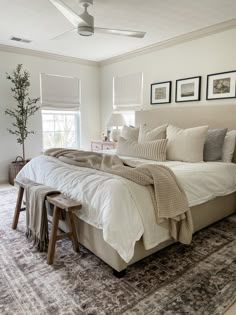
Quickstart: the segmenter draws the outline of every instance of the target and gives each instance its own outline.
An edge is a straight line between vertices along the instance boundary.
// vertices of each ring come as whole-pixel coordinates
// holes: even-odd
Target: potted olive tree
[[[16,105],[14,109],[6,109],[5,114],[10,116],[13,118],[12,129],[8,129],[9,133],[15,135],[17,141],[22,147],[22,156],[17,157],[15,161],[11,163],[9,170],[9,181],[12,185],[14,183],[14,179],[17,174],[20,170],[26,163],[25,146],[25,141],[29,134],[33,134],[34,131],[28,131],[28,121],[31,116],[35,114],[35,112],[40,108],[36,104],[39,100],[39,98],[29,98],[30,74],[26,71],[22,71],[22,64],[18,64],[16,68],[10,76],[7,72],[6,74],[6,78],[11,81],[12,85],[11,90],[13,93],[13,97],[16,101]]]

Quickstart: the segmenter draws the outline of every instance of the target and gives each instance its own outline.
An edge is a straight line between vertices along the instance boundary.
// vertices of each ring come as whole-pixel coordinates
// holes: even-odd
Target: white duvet
[[[105,241],[113,247],[126,262],[130,261],[133,255],[135,242],[143,237],[144,247],[149,249],[170,238],[168,230],[164,227],[156,224],[154,211],[151,199],[147,187],[139,185],[126,179],[113,175],[86,168],[82,168],[66,164],[55,158],[44,156],[40,156],[31,160],[21,171],[17,177],[26,177],[32,180],[58,189],[69,197],[74,199],[81,200],[83,206],[77,213],[78,217],[88,223],[98,228],[103,230],[103,236]],[[174,172],[186,193],[190,207],[196,205],[203,203],[218,196],[226,195],[236,191],[236,164],[219,162],[195,163],[173,162],[174,161],[160,162],[121,157],[129,164],[136,165],[147,163],[153,163],[166,165],[171,168]]]

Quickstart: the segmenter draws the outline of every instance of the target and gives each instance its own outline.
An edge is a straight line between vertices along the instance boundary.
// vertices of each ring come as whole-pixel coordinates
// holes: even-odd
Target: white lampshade
[[[107,122],[107,127],[117,127],[125,125],[125,120],[122,114],[120,113],[112,113],[110,117]]]

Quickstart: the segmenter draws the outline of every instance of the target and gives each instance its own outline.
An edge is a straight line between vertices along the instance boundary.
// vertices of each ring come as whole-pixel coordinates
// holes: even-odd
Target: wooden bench
[[[47,196],[47,201],[54,206],[53,215],[52,228],[50,236],[49,243],[47,261],[48,265],[53,264],[55,251],[56,241],[59,240],[69,237],[72,241],[74,251],[78,252],[79,250],[79,245],[76,232],[73,216],[73,211],[78,209],[81,207],[81,203],[70,199],[65,198],[62,194],[58,195],[55,195]],[[61,210],[65,210],[68,216],[68,221],[70,225],[70,230],[69,232],[57,235],[57,233],[59,221]]]
[[[24,192],[25,186],[31,183],[33,183],[32,181],[26,178],[22,178],[19,182],[19,180],[14,180],[14,183],[19,187],[17,200],[15,209],[13,221],[12,225],[12,229],[16,229],[18,224],[20,212],[25,211],[25,207],[22,208],[22,203]]]
[[[46,197],[47,201],[54,206],[53,213],[52,227],[49,240],[48,253],[47,258],[47,262],[49,265],[53,264],[56,244],[56,241],[69,237],[71,239],[74,251],[79,251],[79,245],[75,227],[73,215],[73,211],[79,209],[81,206],[81,202],[76,201],[69,199],[65,197],[61,194],[57,194],[55,195],[51,195]],[[27,184],[34,183],[26,178],[20,180],[15,180],[15,184],[19,186],[18,196],[17,199],[13,221],[12,225],[12,229],[16,229],[18,224],[20,212],[25,211],[25,207],[22,208],[22,202],[25,188]],[[60,215],[62,210],[65,210],[67,215],[69,226],[70,224],[70,231],[66,233],[58,234],[57,233],[59,222]]]

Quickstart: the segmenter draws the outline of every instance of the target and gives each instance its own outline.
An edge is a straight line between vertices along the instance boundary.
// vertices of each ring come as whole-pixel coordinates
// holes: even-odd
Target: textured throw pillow
[[[121,135],[119,135],[125,139],[134,141],[138,141],[139,131],[139,126],[138,128],[126,126],[126,125],[122,127]]]
[[[120,137],[119,140],[117,150],[117,154],[127,156],[141,158],[151,160],[162,161],[166,161],[166,157],[167,139],[153,141],[144,143],[139,143],[134,141],[123,139],[125,138]]]
[[[227,131],[227,129],[209,129],[207,135],[206,140],[204,146],[204,151],[203,155],[204,161],[218,161],[222,159],[222,152],[224,141]]]
[[[233,157],[235,149],[236,143],[236,130],[231,130],[233,131],[227,132],[227,133],[224,140],[222,155],[222,161],[228,163],[232,162]]]
[[[166,132],[167,124],[166,124],[164,125],[163,125],[153,129],[148,128],[146,125],[141,125],[140,127],[138,141],[140,143],[142,143],[157,140],[165,139],[166,137]]]
[[[186,129],[179,128],[172,125],[168,125],[167,130],[167,137],[168,141],[167,148],[167,160],[171,160],[189,162],[199,162],[203,161],[203,150],[206,137],[208,129],[208,126],[204,126]]]

